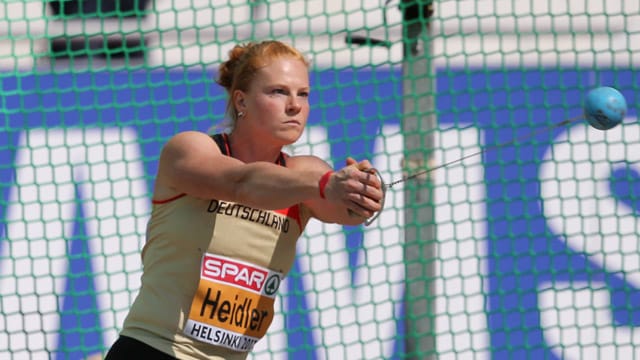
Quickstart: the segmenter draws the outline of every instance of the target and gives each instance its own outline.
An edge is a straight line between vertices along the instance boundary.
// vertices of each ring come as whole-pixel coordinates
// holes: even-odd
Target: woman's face
[[[253,134],[263,140],[272,139],[281,146],[291,144],[298,140],[306,125],[310,110],[309,99],[309,75],[307,65],[299,60],[287,57],[273,59],[271,63],[259,70],[247,92],[239,94],[239,99],[236,99],[236,107],[240,106],[245,115],[239,122],[247,121],[250,127],[257,133]]]

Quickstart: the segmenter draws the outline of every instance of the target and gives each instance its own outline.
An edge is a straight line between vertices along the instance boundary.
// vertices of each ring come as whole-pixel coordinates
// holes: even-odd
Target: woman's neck
[[[275,162],[279,159],[281,151],[281,147],[276,145],[269,145],[263,142],[257,142],[253,136],[243,136],[243,134],[234,131],[229,134],[229,145],[233,157],[246,163],[260,161]]]

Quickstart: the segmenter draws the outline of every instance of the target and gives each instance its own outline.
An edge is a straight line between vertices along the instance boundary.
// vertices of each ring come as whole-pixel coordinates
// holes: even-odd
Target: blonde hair
[[[289,57],[302,61],[308,68],[310,65],[309,60],[299,51],[293,47],[280,41],[272,40],[258,42],[251,42],[234,46],[228,53],[228,60],[220,64],[219,69],[217,83],[225,89],[228,95],[225,113],[231,121],[230,127],[233,128],[237,119],[237,114],[233,105],[232,93],[236,90],[248,91],[251,83],[259,70],[268,65],[275,59],[285,57]]]

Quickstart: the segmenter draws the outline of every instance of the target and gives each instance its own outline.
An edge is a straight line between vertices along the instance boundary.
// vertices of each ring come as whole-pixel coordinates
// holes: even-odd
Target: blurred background
[[[640,77],[640,4],[632,1],[572,0],[561,2],[522,0],[381,0],[377,1],[309,0],[268,1],[222,0],[4,0],[0,8],[0,359],[100,359],[115,339],[140,285],[141,256],[159,150],[169,137],[182,130],[215,131],[224,120],[225,93],[214,83],[217,67],[235,44],[276,38],[300,48],[312,61],[312,109],[306,133],[289,151],[294,154],[313,153],[339,166],[347,156],[370,159],[389,183],[409,173],[465,157],[462,161],[391,188],[381,217],[369,227],[344,227],[312,221],[298,244],[298,258],[278,297],[279,311],[267,336],[257,344],[252,359],[640,359],[640,199],[640,130],[637,117]],[[583,95],[596,86],[613,86],[623,93],[630,108],[623,124],[607,132],[597,131],[579,120],[563,127],[555,124],[581,115]]]

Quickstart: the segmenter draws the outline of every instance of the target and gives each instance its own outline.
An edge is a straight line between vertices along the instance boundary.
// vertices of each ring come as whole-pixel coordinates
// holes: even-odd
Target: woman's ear
[[[245,99],[245,93],[240,90],[235,90],[233,96],[233,103],[235,108],[237,112],[243,112],[246,110]]]

